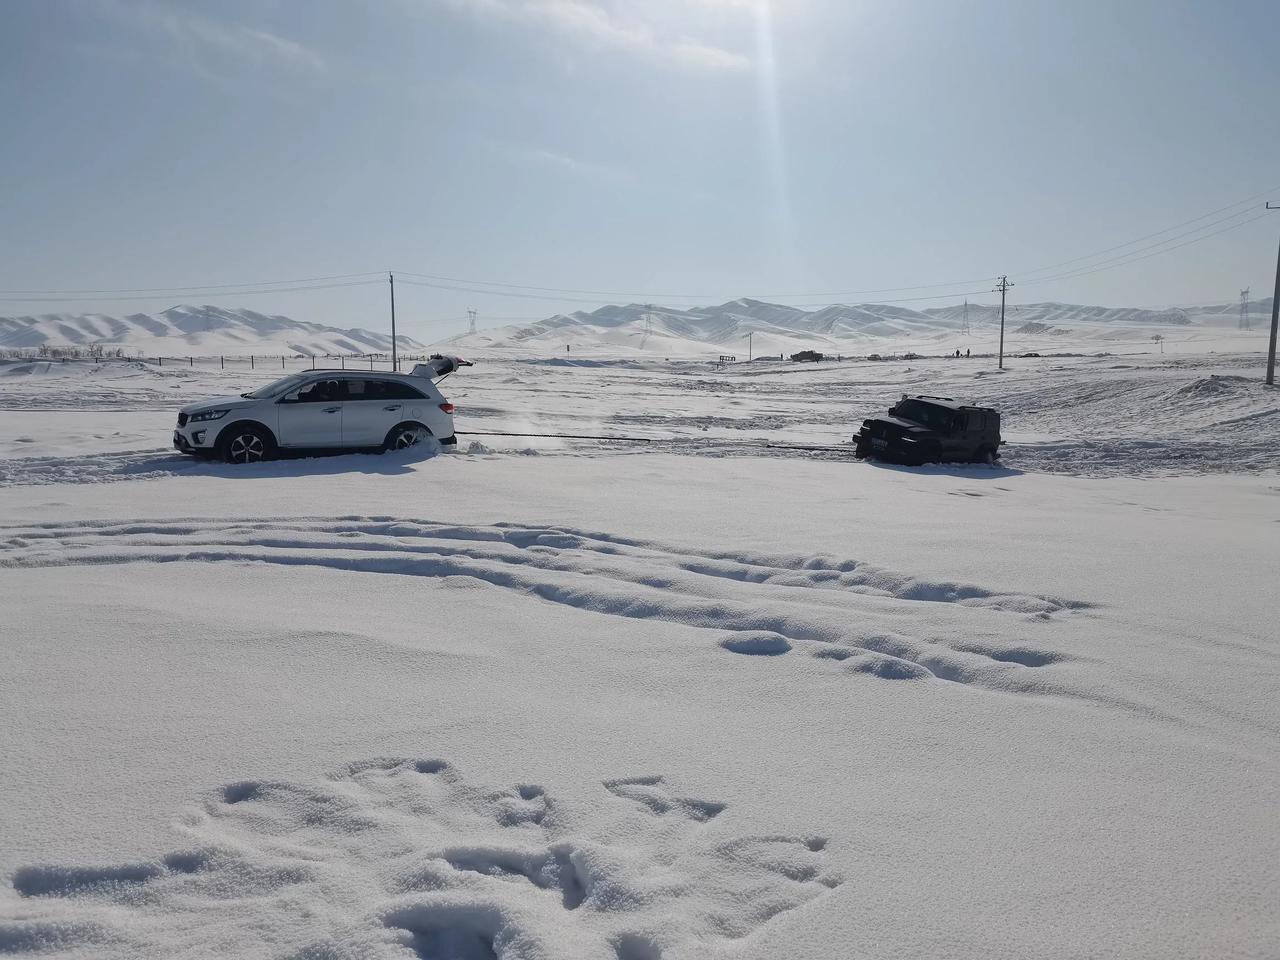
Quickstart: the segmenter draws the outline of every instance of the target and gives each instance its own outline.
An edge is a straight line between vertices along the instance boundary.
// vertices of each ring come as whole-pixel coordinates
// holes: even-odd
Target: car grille
[[[188,416],[184,413],[179,412],[177,419],[177,423],[179,427],[185,426],[188,420]]]

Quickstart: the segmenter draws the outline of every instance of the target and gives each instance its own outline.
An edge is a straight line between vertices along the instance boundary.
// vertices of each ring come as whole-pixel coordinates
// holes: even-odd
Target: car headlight
[[[193,414],[189,416],[189,422],[195,422],[212,421],[220,419],[228,414],[229,410],[224,409],[218,410],[205,411]]]

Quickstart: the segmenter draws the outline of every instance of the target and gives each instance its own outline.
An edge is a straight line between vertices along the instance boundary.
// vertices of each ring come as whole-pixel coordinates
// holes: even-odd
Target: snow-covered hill
[[[745,354],[749,335],[756,354],[787,352],[808,348],[849,353],[878,349],[872,342],[887,339],[903,344],[913,337],[933,351],[960,338],[966,319],[975,338],[998,323],[999,305],[971,303],[919,310],[888,304],[834,305],[812,310],[751,299],[740,299],[713,306],[684,309],[634,304],[605,306],[593,311],[557,315],[535,323],[504,327],[445,340],[449,347],[472,352],[570,352],[584,355],[605,353],[695,357],[719,350]],[[1168,309],[1114,308],[1048,302],[1008,305],[1007,329],[1035,335],[1081,340],[1146,338],[1156,333],[1167,336],[1208,326],[1220,331],[1236,328],[1239,318],[1239,303]],[[1254,329],[1262,328],[1271,308],[1270,298],[1250,304]]]
[[[121,318],[102,314],[48,314],[37,316],[0,317],[0,349],[37,349],[44,345],[89,347],[96,344],[148,354],[157,353],[246,354],[253,353],[348,354],[379,353],[391,350],[391,336],[359,328],[343,329],[295,320],[279,315],[266,315],[247,309],[230,309],[213,306],[178,305],[157,314],[132,314]],[[400,349],[421,350],[422,344],[403,336],[398,337]]]

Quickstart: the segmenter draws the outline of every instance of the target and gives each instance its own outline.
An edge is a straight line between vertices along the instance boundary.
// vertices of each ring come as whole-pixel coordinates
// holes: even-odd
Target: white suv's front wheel
[[[274,450],[271,438],[261,429],[249,423],[230,427],[220,439],[222,458],[225,462],[241,464],[254,463],[269,459]]]

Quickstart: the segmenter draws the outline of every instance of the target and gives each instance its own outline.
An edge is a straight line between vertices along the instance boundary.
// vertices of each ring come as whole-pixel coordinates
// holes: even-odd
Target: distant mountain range
[[[898,347],[929,341],[963,341],[966,308],[964,304],[918,310],[891,304],[834,305],[812,310],[746,298],[712,306],[687,309],[629,304],[556,315],[534,323],[502,327],[450,338],[437,345],[464,353],[564,354],[566,350],[596,354],[684,356],[745,352],[749,338],[756,355],[810,349],[850,353],[875,351],[877,341],[891,341]],[[157,313],[116,317],[98,313],[0,317],[0,349],[38,349],[43,345],[88,347],[96,344],[148,354],[187,355],[301,354],[305,355],[389,353],[390,335],[363,329],[344,329],[243,309],[182,305]],[[1239,302],[1171,309],[1113,308],[1056,303],[1012,304],[1007,308],[1006,332],[1027,337],[1055,337],[1054,342],[1113,338],[1121,330],[1136,335],[1192,327],[1211,327],[1225,332],[1239,325]],[[987,339],[999,316],[999,305],[970,303],[966,319],[975,339]],[[1259,330],[1269,322],[1271,297],[1250,303],[1252,327]],[[400,335],[399,349],[416,351],[428,349],[418,341]]]
[[[102,314],[48,314],[37,316],[0,317],[0,349],[37,349],[44,345],[88,347],[97,344],[150,354],[200,353],[204,355],[264,353],[305,355],[383,353],[391,350],[391,336],[363,329],[342,329],[243,309],[182,305],[154,314],[135,314],[119,317]],[[420,342],[398,335],[400,350],[425,350]]]
[[[451,338],[443,343],[461,351],[503,350],[564,353],[564,348],[675,356],[706,353],[711,349],[743,351],[750,336],[757,353],[814,348],[850,352],[874,339],[956,339],[966,322],[974,332],[998,323],[999,305],[973,303],[918,310],[891,304],[834,305],[812,310],[744,298],[709,307],[682,309],[635,304],[606,306],[593,311],[556,315],[535,323],[509,326]],[[1056,303],[1017,304],[1007,307],[1006,328],[1027,335],[1073,334],[1082,338],[1105,336],[1118,329],[1172,328],[1202,325],[1225,329],[1238,324],[1239,302],[1198,307],[1158,309],[1098,307]],[[1250,304],[1254,327],[1259,327],[1270,314],[1269,298]]]

